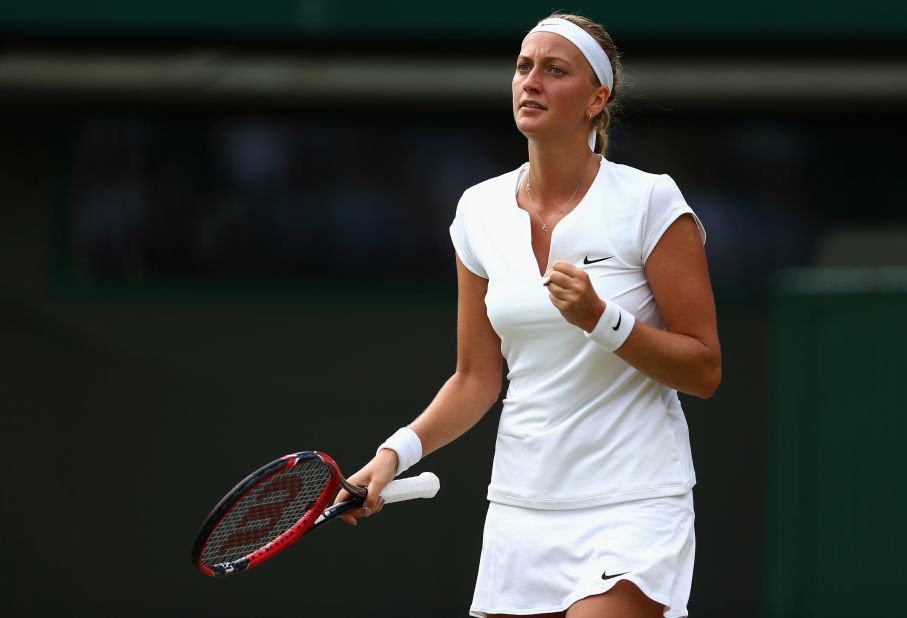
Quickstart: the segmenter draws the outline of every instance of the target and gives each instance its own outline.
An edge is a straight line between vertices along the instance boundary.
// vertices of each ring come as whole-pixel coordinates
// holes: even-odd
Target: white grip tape
[[[381,494],[386,503],[391,503],[420,498],[431,498],[435,496],[439,490],[440,486],[439,478],[434,474],[430,472],[424,472],[418,476],[391,481],[384,489]]]

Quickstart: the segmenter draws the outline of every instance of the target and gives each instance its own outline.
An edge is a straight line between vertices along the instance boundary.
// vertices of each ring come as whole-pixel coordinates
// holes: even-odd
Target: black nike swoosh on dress
[[[584,259],[582,263],[586,265],[603,261],[610,259],[611,259],[615,256],[608,256],[608,257],[591,260],[589,259],[588,254]]]
[[[603,580],[606,580],[621,576],[630,572],[625,572],[616,574],[608,575],[607,572],[603,572],[602,577]]]

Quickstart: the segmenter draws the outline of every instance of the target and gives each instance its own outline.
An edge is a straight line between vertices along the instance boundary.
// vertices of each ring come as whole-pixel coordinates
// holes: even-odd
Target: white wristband
[[[399,475],[407,469],[416,464],[422,458],[422,447],[421,440],[415,432],[407,427],[402,427],[377,448],[376,454],[383,449],[387,449],[395,451],[398,457],[398,462],[395,476]]]
[[[607,299],[605,309],[598,322],[592,331],[584,334],[609,352],[614,352],[623,345],[632,330],[635,323],[635,316],[612,301]]]

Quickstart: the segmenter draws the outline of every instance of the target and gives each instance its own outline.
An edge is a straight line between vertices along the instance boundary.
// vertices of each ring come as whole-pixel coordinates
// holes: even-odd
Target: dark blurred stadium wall
[[[446,229],[463,188],[522,163],[526,151],[508,112],[510,65],[523,33],[551,7],[539,2],[434,6],[353,2],[43,2],[0,6],[0,387],[8,495],[2,510],[2,616],[319,614],[389,616],[465,616],[480,544],[497,409],[467,436],[420,466],[438,472],[444,487],[435,502],[394,507],[355,530],[329,529],[249,576],[214,583],[193,572],[187,558],[195,527],[220,495],[251,468],[287,451],[317,448],[333,453],[348,473],[367,460],[377,442],[424,407],[454,367],[454,272]],[[697,466],[698,561],[690,609],[695,617],[850,616],[863,587],[840,586],[841,604],[827,606],[829,576],[880,561],[879,534],[827,546],[824,536],[894,522],[905,507],[886,501],[886,518],[871,520],[871,496],[854,491],[845,510],[834,509],[835,452],[850,435],[848,457],[881,470],[871,486],[883,491],[898,469],[890,439],[903,433],[897,414],[874,415],[873,410],[904,411],[889,371],[905,365],[901,270],[907,261],[903,143],[907,120],[907,20],[902,3],[772,2],[754,4],[653,2],[582,11],[606,23],[623,51],[630,90],[612,137],[610,159],[673,176],[705,223],[725,361],[725,382],[711,401],[684,398]],[[815,367],[846,361],[850,335],[836,342],[850,308],[877,326],[852,381]],[[848,411],[862,400],[872,406],[853,413],[875,420],[848,431]],[[882,614],[891,597],[877,596],[870,614]]]
[[[0,18],[7,29],[22,28],[29,34],[44,32],[60,35],[139,33],[158,36],[227,34],[232,37],[265,36],[306,36],[340,38],[365,34],[376,40],[400,35],[425,40],[460,33],[491,39],[526,31],[526,14],[543,16],[553,10],[549,3],[531,0],[518,5],[504,2],[491,4],[466,0],[437,11],[427,11],[422,3],[407,0],[386,5],[360,0],[329,2],[325,0],[263,0],[254,5],[238,0],[144,0],[128,3],[107,0],[73,3],[62,0],[40,0],[6,5]],[[765,42],[786,38],[821,37],[840,34],[846,40],[873,37],[901,38],[907,31],[907,10],[901,5],[881,0],[866,0],[857,12],[849,2],[812,0],[790,3],[774,0],[753,4],[732,4],[715,0],[706,0],[682,6],[666,0],[654,0],[642,6],[626,3],[609,9],[604,16],[601,8],[578,12],[593,16],[629,37],[645,38],[706,36],[712,39],[726,39],[740,36],[755,37]]]
[[[771,446],[768,512],[769,547],[767,564],[768,616],[852,616],[899,613],[897,592],[904,575],[903,557],[907,542],[898,531],[907,517],[907,497],[898,479],[904,467],[901,442],[907,430],[902,383],[907,360],[907,268],[828,267],[787,271],[779,281],[773,303],[774,327],[771,362],[773,411],[769,442]],[[841,580],[842,565],[871,565],[873,569],[854,568]],[[868,599],[865,590],[875,591]]]

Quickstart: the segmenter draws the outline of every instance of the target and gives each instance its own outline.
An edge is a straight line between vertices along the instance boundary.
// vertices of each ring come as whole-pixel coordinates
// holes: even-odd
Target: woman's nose
[[[537,67],[533,67],[526,75],[523,82],[523,89],[527,91],[532,90],[538,90],[539,86],[540,80],[539,72]]]

